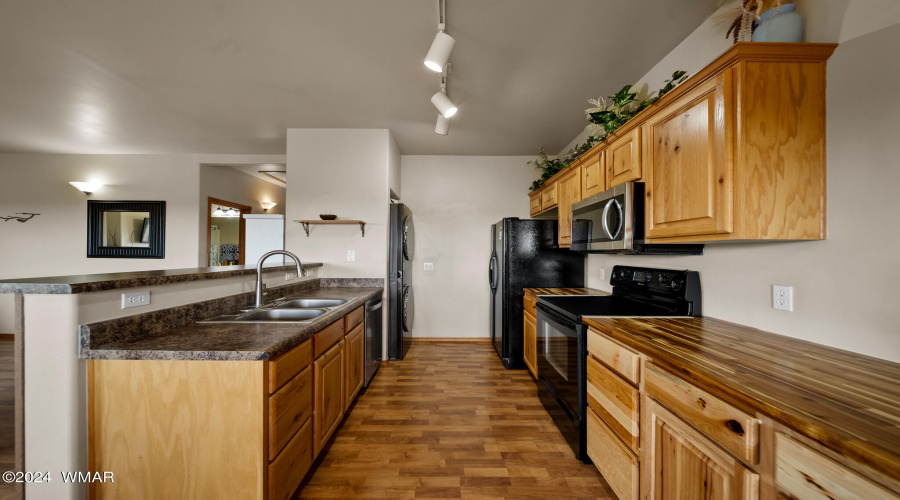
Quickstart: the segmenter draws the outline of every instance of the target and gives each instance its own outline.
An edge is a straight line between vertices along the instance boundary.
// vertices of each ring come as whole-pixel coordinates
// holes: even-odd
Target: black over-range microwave
[[[572,208],[570,249],[587,253],[613,253],[659,255],[703,255],[703,244],[644,244],[644,182],[627,182],[573,204]]]

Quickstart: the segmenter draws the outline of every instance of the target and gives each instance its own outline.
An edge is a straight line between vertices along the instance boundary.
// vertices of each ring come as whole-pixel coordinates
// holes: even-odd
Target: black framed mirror
[[[106,201],[88,200],[87,246],[87,258],[152,258],[161,259],[165,257],[165,201]]]

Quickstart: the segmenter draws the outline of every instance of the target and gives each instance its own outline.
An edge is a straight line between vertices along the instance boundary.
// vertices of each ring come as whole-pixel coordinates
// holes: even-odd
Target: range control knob
[[[670,282],[669,286],[671,290],[676,291],[676,292],[681,290],[683,286],[683,281],[676,279],[675,279]]]
[[[660,274],[658,278],[658,282],[662,285],[666,285],[669,281],[669,277],[663,274]]]

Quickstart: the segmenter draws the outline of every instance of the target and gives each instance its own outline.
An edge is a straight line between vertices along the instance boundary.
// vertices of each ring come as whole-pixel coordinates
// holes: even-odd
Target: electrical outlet
[[[775,285],[773,288],[773,308],[780,310],[793,311],[793,288],[786,286],[779,286]]]
[[[150,290],[131,293],[126,293],[122,294],[122,303],[121,307],[122,309],[134,307],[145,306],[150,304]]]
[[[599,280],[603,281],[604,279],[605,281],[605,268],[600,268],[599,271]]]
[[[356,260],[355,251],[353,250],[348,250],[347,253],[347,261],[349,261],[351,262]]]
[[[292,273],[286,273],[285,276],[285,281],[286,281],[290,280],[294,278],[294,274]]]
[[[435,268],[434,267],[433,263],[424,263],[424,270],[427,271],[431,271]]]

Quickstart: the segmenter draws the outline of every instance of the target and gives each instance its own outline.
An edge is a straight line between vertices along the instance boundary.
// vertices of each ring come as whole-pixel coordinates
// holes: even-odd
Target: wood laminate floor
[[[405,359],[382,367],[365,393],[360,396],[293,498],[590,498],[613,499],[614,495],[593,465],[584,465],[578,461],[539,401],[535,385],[526,370],[505,370],[490,343],[414,343]]]

